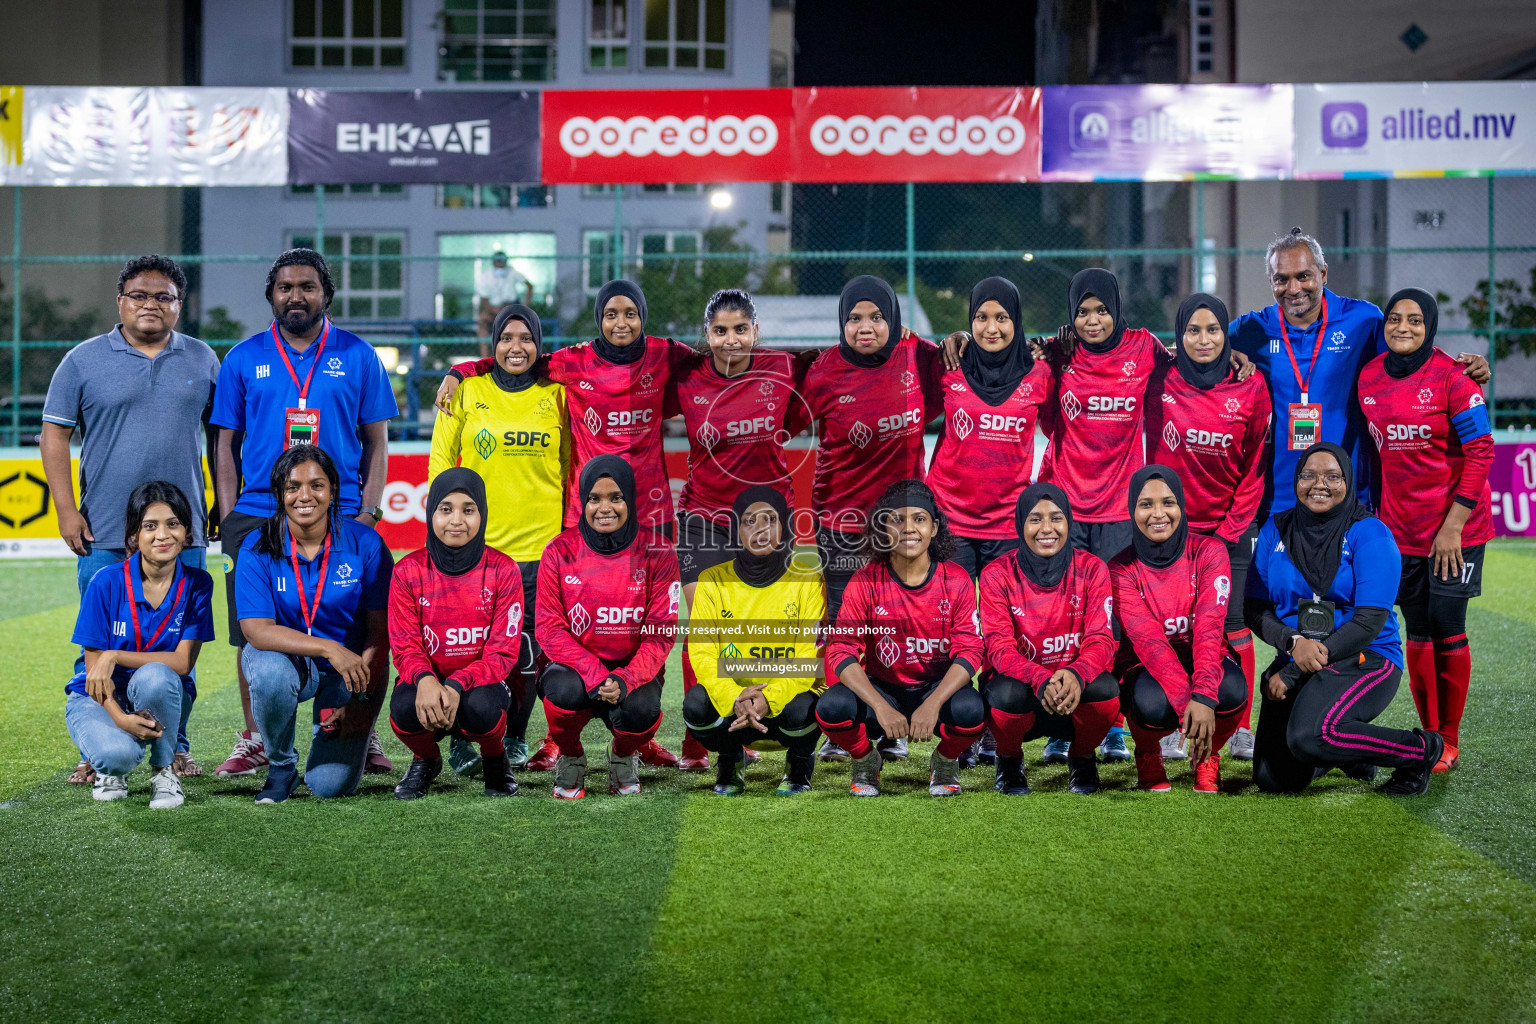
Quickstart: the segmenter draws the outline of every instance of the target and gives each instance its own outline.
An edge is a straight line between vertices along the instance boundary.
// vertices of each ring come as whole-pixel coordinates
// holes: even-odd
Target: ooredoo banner
[[[539,94],[525,91],[371,92],[373,91],[293,90],[287,151],[292,181],[297,184],[401,183],[522,183],[539,181]]]
[[[847,88],[800,88],[794,90],[794,162],[792,180],[799,182],[917,181],[938,182],[1034,181],[1040,179],[1040,90],[1032,88]]]
[[[1297,85],[1295,89],[1296,175],[1311,178],[1391,176],[1395,174],[1503,172],[1520,173],[1536,171],[1536,81]]]
[[[1192,178],[1267,179],[1291,177],[1293,162],[1293,94],[1291,84],[1268,85],[1175,85],[1046,87],[1043,91],[1043,179],[1051,181],[1133,180],[1183,180]]]
[[[789,89],[728,89],[720,90],[548,90],[543,95],[542,126],[542,180],[547,183],[643,183],[790,180],[793,174],[790,159],[791,98]]]

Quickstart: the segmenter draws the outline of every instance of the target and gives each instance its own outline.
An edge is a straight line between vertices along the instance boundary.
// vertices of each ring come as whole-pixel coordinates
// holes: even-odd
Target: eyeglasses
[[[1326,485],[1333,486],[1337,486],[1343,484],[1345,480],[1344,476],[1339,473],[1326,473],[1321,478]],[[1311,483],[1316,482],[1319,478],[1317,474],[1308,470],[1304,470],[1299,475],[1299,480],[1304,483]]]
[[[164,307],[174,305],[180,301],[176,295],[164,292],[150,294],[140,291],[119,294],[121,298],[128,300],[131,304],[141,307],[152,305]]]

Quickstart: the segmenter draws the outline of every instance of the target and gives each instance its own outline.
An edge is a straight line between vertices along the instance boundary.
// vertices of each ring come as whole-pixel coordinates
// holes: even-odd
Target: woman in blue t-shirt
[[[175,484],[155,480],[137,487],[129,497],[124,545],[129,557],[123,562],[104,567],[91,578],[82,599],[72,642],[83,647],[85,671],[74,676],[66,687],[65,723],[71,738],[94,771],[93,799],[113,801],[128,796],[127,777],[148,752],[152,772],[150,808],[167,809],[180,806],[185,798],[173,764],[184,695],[203,642],[214,639],[211,605],[212,579],[208,572],[183,565],[179,558],[188,541],[193,520],[187,498]]]
[[[379,711],[387,681],[387,607],[393,560],[377,533],[353,519],[337,515],[338,473],[333,460],[317,445],[299,444],[285,450],[273,466],[269,486],[280,510],[247,536],[236,564],[236,602],[247,645],[240,654],[250,688],[253,715],[266,742],[270,763],[265,785],[255,798],[258,804],[280,803],[290,796],[298,780],[294,742],[298,704],[314,699],[314,732],[303,780],[313,795],[324,798],[355,794],[365,767],[370,730]]]
[[[1309,447],[1297,464],[1294,482],[1296,506],[1272,517],[1259,533],[1247,586],[1244,622],[1277,651],[1277,658],[1263,674],[1263,702],[1253,761],[1254,781],[1265,792],[1298,792],[1333,766],[1356,778],[1374,778],[1376,766],[1395,769],[1381,793],[1422,796],[1444,745],[1439,734],[1416,729],[1408,732],[1370,724],[1389,705],[1398,688],[1403,657],[1393,606],[1401,573],[1400,553],[1388,528],[1357,500],[1352,462],[1340,446],[1325,442]]]

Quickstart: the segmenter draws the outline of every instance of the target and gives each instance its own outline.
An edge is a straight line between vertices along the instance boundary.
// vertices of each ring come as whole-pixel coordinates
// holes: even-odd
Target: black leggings
[[[1256,736],[1253,764],[1253,779],[1262,792],[1297,793],[1332,767],[1361,763],[1393,768],[1415,765],[1422,760],[1426,743],[1415,733],[1370,724],[1390,703],[1397,690],[1401,674],[1399,667],[1370,650],[1363,655],[1306,676],[1281,702],[1264,697]],[[1263,673],[1266,680],[1275,666]]]
[[[840,682],[823,692],[816,705],[816,718],[823,728],[842,729],[854,727],[861,719],[871,742],[885,736],[873,709],[858,697],[851,688]],[[986,709],[980,693],[973,686],[967,685],[954,693],[942,706],[939,718],[940,725],[964,731],[979,730],[985,722]],[[900,714],[909,719],[936,688],[938,683],[913,688],[888,686],[872,681],[873,685]]]
[[[1058,715],[1048,711],[1030,686],[1010,676],[994,675],[982,679],[982,693],[986,695],[987,707],[996,709],[1006,715],[1035,715],[1035,724],[1024,736],[1024,742],[1047,736],[1059,740],[1070,740],[1076,738],[1071,715]],[[1120,700],[1120,686],[1108,672],[1100,672],[1083,687],[1083,695],[1077,705],[1098,704]]]
[[[819,527],[816,533],[816,541],[821,562],[827,601],[827,622],[835,622],[841,604],[844,591],[851,578],[868,560],[863,552],[862,534],[854,532],[845,532]]]
[[[454,722],[450,730],[434,730],[434,739],[439,740],[448,733],[460,738],[478,738],[496,734],[504,721],[511,702],[511,695],[505,682],[468,688],[462,695]],[[397,682],[391,697],[390,708],[390,721],[401,733],[414,734],[427,732],[416,712],[417,685]]]
[[[1441,640],[1458,637],[1465,634],[1468,599],[1433,593],[1405,600],[1401,605],[1405,629],[1408,639],[1418,641]]]
[[[638,734],[655,728],[661,717],[662,679],[659,675],[651,681],[629,691],[616,705],[590,697],[580,675],[574,669],[552,662],[539,677],[539,690],[545,700],[562,712],[587,712],[603,721],[612,732]]]
[[[805,756],[814,748],[820,734],[816,719],[817,695],[809,690],[797,695],[782,708],[778,715],[763,719],[768,732],[762,733],[750,727],[733,732],[728,729],[734,717],[720,715],[716,710],[705,687],[697,684],[686,692],[683,704],[683,717],[686,725],[705,748],[728,759],[740,760],[744,743],[775,741],[791,752]]]
[[[1140,727],[1155,731],[1180,730],[1182,723],[1163,688],[1149,671],[1138,665],[1127,673],[1121,685],[1122,712]],[[1222,665],[1223,671],[1218,690],[1216,713],[1223,715],[1239,712],[1249,699],[1249,684],[1238,662],[1230,658],[1225,658]]]

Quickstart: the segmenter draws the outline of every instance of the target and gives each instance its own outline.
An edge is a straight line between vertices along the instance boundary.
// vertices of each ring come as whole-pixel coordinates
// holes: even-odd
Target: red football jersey
[[[1084,345],[1076,345],[1071,361],[1056,381],[1057,407],[1039,478],[1059,485],[1070,498],[1074,520],[1085,522],[1120,522],[1129,518],[1126,495],[1132,475],[1145,464],[1143,433],[1146,398],[1154,371],[1173,360],[1156,336],[1143,328],[1126,329],[1119,344],[1109,353],[1093,353]]]
[[[1194,697],[1215,708],[1225,654],[1224,624],[1231,593],[1230,563],[1225,545],[1218,539],[1190,533],[1183,555],[1167,568],[1155,569],[1137,560],[1133,545],[1117,555],[1108,563],[1116,609],[1124,637],[1118,654],[1115,674],[1121,678],[1137,664],[1144,666],[1160,684],[1180,717]]]
[[[1054,380],[1048,365],[1038,359],[1012,395],[999,406],[989,405],[971,390],[961,369],[946,371],[941,378],[944,421],[926,480],[955,533],[969,538],[1010,539],[1015,536],[1014,513],[1017,496],[1033,481],[1036,424],[1049,433],[1049,417],[1054,407]]]
[[[1380,515],[1404,555],[1427,556],[1432,553],[1433,540],[1457,496],[1477,503],[1461,535],[1463,547],[1476,546],[1493,538],[1489,476],[1495,451],[1485,399],[1479,386],[1463,373],[1463,366],[1438,348],[1419,371],[1397,380],[1385,371],[1385,355],[1376,357],[1362,372],[1358,384],[1359,401],[1379,456],[1383,488]]]
[[[784,444],[810,426],[811,411],[800,391],[804,365],[788,353],[754,348],[749,369],[731,378],[720,375],[709,355],[695,353],[687,364],[674,369],[675,400],[684,419],[689,445],[688,476],[679,501],[679,512],[705,514],[721,524],[728,524],[734,500],[744,488],[762,483],[779,488],[794,505],[790,466],[792,457],[811,458],[810,449],[787,451]]]
[[[803,391],[817,422],[818,439],[812,501],[819,525],[844,532],[861,533],[868,513],[878,498],[891,484],[903,479],[923,479],[925,452],[922,433],[927,422],[943,411],[938,385],[943,365],[938,347],[925,339],[911,336],[890,343],[895,349],[885,363],[877,367],[857,367],[847,360],[838,346],[822,352],[809,369]]]
[[[1152,462],[1172,468],[1180,475],[1186,497],[1186,511],[1191,529],[1230,541],[1237,541],[1253,522],[1265,488],[1264,449],[1273,416],[1267,381],[1258,373],[1241,382],[1231,375],[1208,391],[1191,386],[1173,366],[1160,369],[1149,392],[1161,400],[1148,402],[1146,417],[1146,448]]]
[[[836,682],[839,670],[851,660],[860,661],[871,680],[911,688],[941,681],[953,663],[963,663],[972,676],[983,666],[983,647],[977,624],[975,590],[968,574],[954,562],[936,562],[929,580],[919,587],[909,587],[897,580],[884,563],[872,562],[859,569],[849,581],[825,655],[829,681]]]
[[[586,545],[578,528],[567,529],[547,545],[539,564],[534,635],[548,659],[576,670],[590,691],[595,691],[610,674],[617,675],[629,690],[651,681],[661,671],[672,648],[681,592],[677,559],[672,545],[643,529],[625,550],[611,555],[596,553]]]
[[[989,668],[1022,681],[1038,692],[1058,669],[1070,669],[1086,684],[1108,669],[1114,659],[1113,604],[1109,575],[1103,561],[1085,551],[1077,550],[1061,580],[1052,588],[1037,587],[1024,573],[1012,552],[991,562],[980,577],[980,616]]]
[[[518,564],[504,554],[487,546],[480,564],[461,576],[447,576],[436,569],[424,548],[407,555],[396,564],[390,587],[388,616],[391,653],[400,682],[415,683],[429,673],[441,682],[453,678],[465,689],[507,681],[520,692],[522,681],[517,673],[524,608],[522,582]]]
[[[664,408],[673,371],[696,355],[687,345],[672,340],[647,336],[645,355],[632,364],[614,364],[601,357],[590,342],[555,350],[547,358],[547,378],[565,386],[573,449],[569,470],[564,527],[575,526],[585,502],[577,493],[580,470],[589,459],[602,454],[620,455],[631,465],[635,479],[638,522],[656,529],[674,521],[672,497],[664,462],[661,423],[669,411]],[[488,358],[456,365],[453,369],[466,377],[490,372],[494,361]]]

